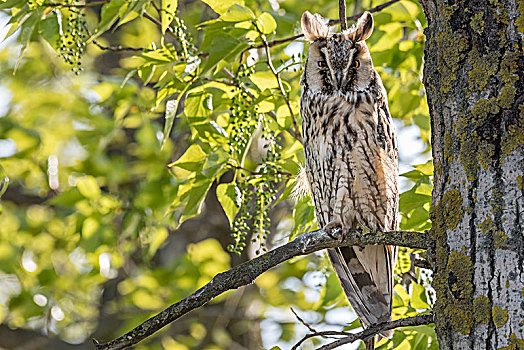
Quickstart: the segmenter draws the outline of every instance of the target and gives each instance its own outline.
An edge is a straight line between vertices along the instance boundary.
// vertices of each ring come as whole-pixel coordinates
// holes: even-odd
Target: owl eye
[[[352,67],[355,68],[357,68],[361,65],[360,64],[359,60],[354,60],[352,63]]]
[[[326,62],[323,60],[319,60],[317,64],[319,68],[323,68],[326,67]]]

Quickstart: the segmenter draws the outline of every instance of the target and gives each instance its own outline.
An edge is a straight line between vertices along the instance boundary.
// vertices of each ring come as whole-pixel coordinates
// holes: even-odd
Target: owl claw
[[[330,222],[324,226],[323,230],[333,239],[338,241],[341,242],[343,241],[346,234],[349,230],[348,229],[344,229],[344,225],[343,225],[338,221],[332,221]]]

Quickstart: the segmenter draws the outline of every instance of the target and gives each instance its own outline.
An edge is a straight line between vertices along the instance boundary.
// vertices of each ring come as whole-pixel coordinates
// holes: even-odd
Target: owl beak
[[[336,74],[337,88],[341,88],[342,84],[342,72],[339,70],[337,70]]]

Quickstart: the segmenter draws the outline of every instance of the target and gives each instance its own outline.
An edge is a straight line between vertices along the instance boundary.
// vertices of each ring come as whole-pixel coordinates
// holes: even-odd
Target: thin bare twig
[[[256,171],[251,170],[229,163],[227,163],[226,166],[233,169],[242,170],[247,172],[251,175],[266,175],[267,173]],[[290,173],[285,171],[277,171],[275,173],[283,176],[290,177],[294,175]]]
[[[270,52],[270,48],[267,42],[262,34],[261,37],[265,46],[265,51],[268,61],[267,63],[271,71],[277,80],[280,92],[288,108],[292,121],[297,140],[302,143],[302,138],[298,124],[296,118],[294,114],[288,97],[283,85],[280,75],[276,70],[273,65]]]
[[[407,246],[414,248],[427,249],[430,244],[430,235],[426,232],[422,233],[418,232],[404,231],[378,232],[364,234],[358,229],[352,230],[343,235],[339,227],[330,232],[318,230],[300,235],[292,241],[271,251],[217,275],[207,284],[186,298],[170,306],[163,311],[144,322],[126,334],[110,342],[101,344],[94,340],[95,345],[97,350],[110,350],[123,349],[133,345],[148,337],[165,326],[191,311],[205,304],[224,292],[250,284],[262,273],[296,256],[305,255],[322,249],[353,245],[371,245],[375,244]]]
[[[45,3],[41,5],[44,7],[54,7],[75,8],[81,8],[92,7],[106,4],[110,2],[112,0],[103,0],[101,1],[95,1],[84,3],[76,4],[56,3]]]
[[[412,317],[405,318],[389,322],[385,322],[370,326],[363,331],[355,334],[351,334],[346,337],[320,347],[316,350],[331,350],[345,344],[351,343],[358,340],[366,341],[371,339],[382,331],[393,329],[401,327],[424,325],[434,323],[434,317],[432,313],[427,315],[419,315]]]
[[[339,10],[340,26],[341,32],[347,29],[346,10],[346,4],[345,0],[339,0]]]
[[[310,332],[317,333],[319,333],[307,323],[299,316],[298,315],[292,307],[291,308],[290,307],[291,311],[294,314],[298,321],[308,328]]]
[[[115,52],[124,51],[142,51],[145,49],[143,48],[125,47],[121,45],[115,46],[105,46],[101,44],[96,40],[92,40],[93,44],[94,44],[102,50],[115,51]],[[85,30],[89,37],[93,36],[92,35],[89,29],[86,24],[82,24]]]
[[[197,80],[210,82],[214,82],[223,84],[236,87],[240,87],[239,86],[237,83],[228,81],[215,79],[203,77],[199,77]]]

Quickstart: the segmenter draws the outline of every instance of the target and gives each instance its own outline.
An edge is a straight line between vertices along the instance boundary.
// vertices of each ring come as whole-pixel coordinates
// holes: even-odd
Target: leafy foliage
[[[0,297],[2,322],[13,327],[28,327],[55,334],[67,341],[82,342],[101,329],[105,318],[118,319],[109,330],[113,336],[138,324],[151,314],[190,293],[227,267],[317,226],[309,197],[293,201],[289,197],[304,158],[298,130],[301,124],[298,108],[300,92],[299,81],[307,44],[301,40],[265,48],[269,42],[296,34],[299,16],[306,10],[336,18],[338,6],[334,1],[285,1],[260,4],[254,1],[186,1],[114,0],[90,3],[5,0],[0,5],[11,25],[7,36],[16,35],[18,44],[7,45],[0,53],[0,74],[3,87],[10,92],[5,113],[0,110],[0,178],[9,177],[10,184],[0,203]],[[255,287],[227,295],[208,307],[219,316],[197,315],[142,348],[186,349],[195,347],[224,348],[238,341],[249,348],[278,345],[286,347],[306,331],[289,312],[289,305],[308,313],[307,322],[340,329],[357,329],[361,324],[348,318],[332,320],[330,312],[346,310],[345,317],[350,317],[344,295],[323,254],[294,260],[258,278]],[[422,143],[429,149],[429,116],[420,80],[425,19],[417,1],[402,0],[374,15],[376,28],[368,43],[375,63],[388,91],[391,113],[404,126],[417,125]],[[412,266],[411,255],[417,252],[400,249],[394,311],[395,317],[410,316],[431,306],[427,285],[431,281]],[[432,164],[426,163],[403,175],[412,187],[401,195],[402,229],[423,230],[429,228]],[[394,346],[420,348],[437,346],[432,327],[423,326],[398,332],[383,348]]]

